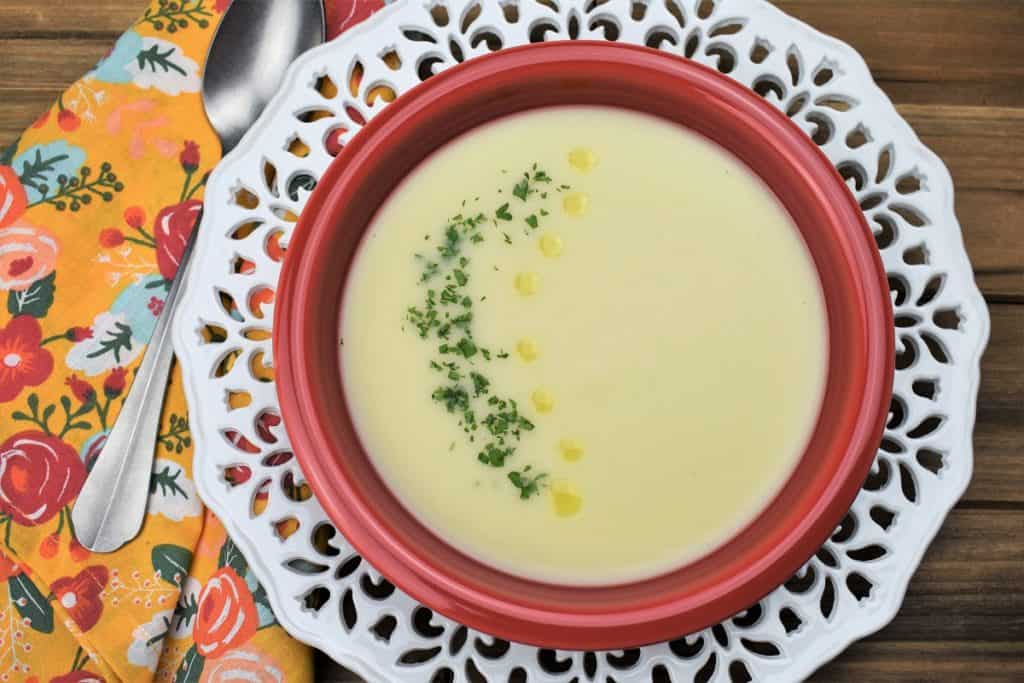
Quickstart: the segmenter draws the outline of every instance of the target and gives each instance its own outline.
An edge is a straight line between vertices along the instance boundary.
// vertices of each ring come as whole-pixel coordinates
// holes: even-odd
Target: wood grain
[[[978,401],[977,422],[974,435],[975,465],[973,480],[960,506],[984,506],[989,503],[998,504],[1013,504],[1024,510],[1024,385],[1024,305],[994,304],[990,306],[992,325],[990,342],[982,361],[982,382]]]
[[[879,635],[888,640],[974,641],[993,639],[1005,641],[1024,642],[1024,592],[1002,590],[1007,586],[1024,583],[1024,547],[1019,538],[1024,525],[1024,510],[971,510],[957,509],[952,512],[927,553],[925,561],[912,579],[899,617]],[[998,623],[998,633],[991,627]]]
[[[142,14],[146,3],[142,1],[110,0],[88,0],[84,2],[41,2],[37,0],[1,0],[0,5],[0,38],[17,37],[25,38],[44,37],[63,42],[70,36],[89,36],[110,43]]]
[[[967,494],[950,516],[911,583],[904,606],[892,624],[874,636],[856,644],[811,679],[820,683],[874,681],[1024,681],[1024,378],[1024,143],[1024,0],[778,0],[782,9],[855,46],[864,56],[879,83],[925,142],[948,164],[956,185],[956,209],[977,279],[991,306],[993,336],[984,358],[975,434],[975,474]],[[90,68],[142,11],[143,0],[96,0],[47,4],[38,0],[0,0],[0,57],[5,79],[0,85],[0,146],[10,141],[68,84]]]
[[[889,642],[876,639],[868,639],[853,645],[847,652],[831,662],[810,679],[816,683],[828,683],[844,681],[863,683],[932,683],[938,681],[981,683],[1007,683],[1024,680],[1024,644],[1011,642],[989,642],[983,643],[958,641],[946,642]]]
[[[1024,64],[1020,59],[1020,37],[1024,31],[1024,10],[1017,0],[780,0],[775,4],[785,11],[812,24],[816,28],[854,45],[862,54],[875,75],[882,80],[954,83],[979,80],[992,81],[1014,81],[1024,77]],[[1016,93],[1018,104],[1022,93]]]

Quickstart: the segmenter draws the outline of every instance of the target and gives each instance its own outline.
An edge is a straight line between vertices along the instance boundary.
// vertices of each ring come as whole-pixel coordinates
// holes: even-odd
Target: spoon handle
[[[147,349],[115,423],[92,470],[89,474],[72,511],[72,519],[77,540],[91,551],[100,553],[113,552],[136,536],[141,529],[149,496],[154,454],[165,392],[168,384],[173,355],[171,325],[178,304],[181,283],[188,275],[191,253],[197,230],[193,230],[182,256],[178,272],[171,285]]]

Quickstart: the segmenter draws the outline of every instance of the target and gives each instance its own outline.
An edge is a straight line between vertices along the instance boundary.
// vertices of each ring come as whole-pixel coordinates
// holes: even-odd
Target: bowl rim
[[[888,412],[894,369],[891,310],[886,275],[863,213],[846,184],[818,147],[785,115],[736,82],[702,65],[650,48],[576,40],[511,48],[452,67],[409,90],[368,122],[327,169],[307,203],[292,236],[279,281],[274,322],[276,385],[285,424],[295,453],[318,500],[343,535],[380,573],[419,602],[461,623],[508,640],[564,649],[607,649],[639,646],[698,630],[745,609],[785,581],[820,547],[848,511],[871,465]],[[520,105],[534,83],[559,86],[565,104],[582,103],[573,99],[583,81],[628,88],[628,78],[668,98],[692,97],[691,104],[717,113],[718,143],[741,136],[765,162],[787,170],[793,188],[780,190],[815,200],[802,209],[815,214],[826,237],[811,236],[807,222],[795,219],[803,235],[840,254],[844,270],[822,280],[823,289],[847,287],[838,296],[846,314],[837,328],[831,306],[829,378],[814,436],[789,481],[757,520],[701,560],[651,579],[615,586],[587,587],[555,586],[508,575],[475,561],[433,536],[412,542],[409,528],[422,526],[373,475],[354,472],[368,459],[354,434],[338,376],[323,351],[326,330],[335,356],[341,294],[334,315],[323,315],[325,297],[317,282],[340,273],[336,255],[325,248],[347,216],[364,215],[354,242],[358,245],[375,210],[401,177],[374,190],[377,201],[360,202],[388,153],[393,161],[427,119],[488,95],[499,112],[473,124],[539,105]],[[802,471],[818,438],[835,443],[825,455],[835,460],[834,468],[814,479],[818,499],[800,498],[802,516],[783,511]],[[840,359],[854,384],[836,388],[834,344],[851,344],[863,354]],[[766,518],[782,519],[788,513],[788,527],[772,527],[769,540],[751,533]],[[341,406],[323,400],[327,377],[334,377]],[[824,423],[831,399],[844,401],[845,410]],[[513,598],[506,585],[525,586],[531,593]],[[714,567],[716,560],[735,569],[730,575]],[[754,540],[759,544],[743,552],[737,544]],[[659,581],[665,593],[655,595],[650,587]],[[836,340],[836,329],[850,337]],[[829,429],[844,436],[820,435]],[[770,184],[757,166],[750,168]]]

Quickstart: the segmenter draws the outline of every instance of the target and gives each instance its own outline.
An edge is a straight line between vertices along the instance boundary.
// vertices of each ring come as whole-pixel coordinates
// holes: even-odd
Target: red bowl
[[[280,281],[274,329],[277,386],[288,434],[317,498],[345,537],[383,575],[424,605],[473,628],[510,640],[563,649],[613,649],[652,643],[696,631],[745,609],[789,578],[824,542],[849,509],[873,461],[888,410],[894,369],[891,309],[885,275],[871,234],[857,203],[836,171],[812,141],[781,113],[742,86],[703,66],[652,49],[573,41],[510,49],[453,67],[409,91],[368,123],[330,166],[311,197],[293,234]],[[654,578],[616,586],[564,587],[532,581],[491,568],[455,550],[415,519],[382,481],[359,441],[346,402],[337,347],[343,287],[362,237],[381,203],[419,162],[457,135],[489,120],[526,109],[569,104],[616,106],[653,114],[703,134],[740,158],[768,184],[795,220],[817,267],[827,308],[829,348],[825,397],[809,445],[783,489],[754,521],[717,550],[688,565]]]

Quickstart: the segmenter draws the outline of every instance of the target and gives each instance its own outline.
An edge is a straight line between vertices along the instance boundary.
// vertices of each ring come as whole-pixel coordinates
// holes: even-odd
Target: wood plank
[[[1024,191],[967,190],[957,187],[956,192],[956,211],[978,283],[984,293],[993,300],[1024,302],[1024,232],[1021,225],[1021,219],[1024,215]]]
[[[947,641],[951,640],[966,641],[990,640],[1024,642],[1024,592],[1018,588],[1024,584],[1024,546],[1021,542],[1021,532],[1024,528],[1024,510],[972,510],[956,509],[950,515],[927,553],[924,561],[911,581],[904,604],[894,621],[873,638],[888,641]]]
[[[146,0],[90,0],[86,2],[40,2],[36,0],[1,0],[0,5],[0,37],[44,37],[48,36],[64,38],[69,34],[80,35],[92,35],[110,41],[128,27],[139,17],[146,7]]]
[[[911,125],[925,144],[943,159],[948,166],[957,187],[962,190],[977,189],[1024,190],[1024,166],[1021,162],[1020,150],[1024,149],[1024,108],[898,105],[897,109]]]
[[[975,465],[972,482],[961,505],[995,502],[1024,504],[1024,428],[1024,373],[1020,372],[1024,365],[1024,305],[992,304],[990,308],[992,327],[990,342],[982,361],[982,383],[978,402],[977,421],[974,435]]]
[[[13,97],[23,97],[27,95],[41,95],[48,101],[92,68],[110,49],[114,39],[92,39],[74,38],[56,41],[47,39],[0,39],[0,52],[4,61],[4,82],[0,89],[1,101],[6,102]]]
[[[3,104],[0,108],[0,149],[4,148],[13,142],[53,101],[56,93],[37,93],[32,96],[24,97],[6,98],[0,93],[0,100]]]
[[[1024,680],[1024,644],[1000,642],[974,643],[964,642],[885,642],[867,640],[855,644],[835,660],[808,679],[808,683],[964,683],[999,683]],[[355,680],[350,678],[340,678],[339,682]]]
[[[978,106],[995,107],[1024,107],[1024,79],[1016,78],[975,80],[950,83],[939,81],[904,81],[882,78],[875,74],[875,78],[879,85],[892,101],[901,104]]]
[[[1017,0],[776,0],[775,5],[820,30],[850,43],[863,54],[876,77],[887,80],[953,82],[1018,79],[1024,78],[1024,64],[1020,37],[1024,32],[1024,6]]]

